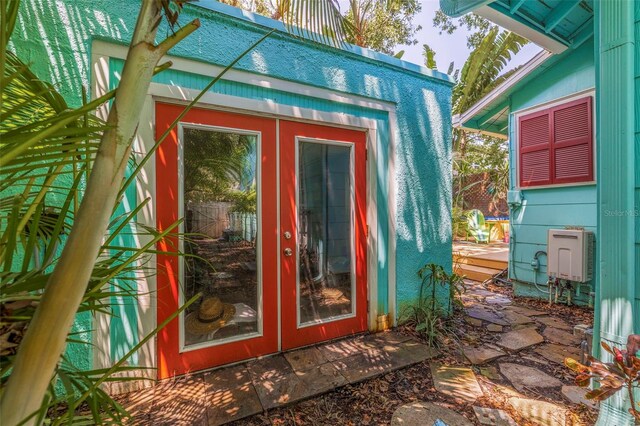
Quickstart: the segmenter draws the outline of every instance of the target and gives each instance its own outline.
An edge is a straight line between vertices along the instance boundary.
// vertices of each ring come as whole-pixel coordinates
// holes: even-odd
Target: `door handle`
[[[284,252],[284,256],[288,257],[292,256],[293,252],[291,248],[285,248],[283,252]]]

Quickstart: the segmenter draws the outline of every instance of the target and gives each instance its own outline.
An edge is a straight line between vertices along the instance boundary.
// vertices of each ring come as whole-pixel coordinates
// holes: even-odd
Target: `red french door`
[[[366,228],[366,136],[365,132],[280,120],[281,228],[281,347],[285,350],[363,331],[367,324]]]
[[[158,246],[157,265],[157,323],[163,323],[193,296],[202,295],[184,313],[169,323],[158,335],[158,378],[164,378],[235,362],[364,331],[367,323],[366,230],[366,133],[357,131],[280,120],[279,140],[276,119],[197,108],[192,108],[161,144],[156,154],[156,210],[158,230],[173,230]],[[158,102],[156,106],[156,139],[160,138],[183,110],[183,106]],[[280,271],[280,295],[278,291],[278,267]],[[184,233],[184,238],[177,239],[176,232]]]
[[[159,246],[160,253],[182,251],[188,255],[180,258],[169,254],[157,254],[157,320],[159,324],[171,316],[183,303],[199,293],[204,295],[182,315],[160,331],[158,338],[158,377],[163,378],[277,352],[278,348],[277,291],[277,163],[276,120],[266,118],[193,108],[181,120],[159,147],[156,156],[156,204],[157,226],[161,231],[170,229],[180,218],[184,218],[179,230],[187,235],[183,243],[173,236],[166,237]],[[183,110],[184,106],[156,103],[156,138],[160,137]]]

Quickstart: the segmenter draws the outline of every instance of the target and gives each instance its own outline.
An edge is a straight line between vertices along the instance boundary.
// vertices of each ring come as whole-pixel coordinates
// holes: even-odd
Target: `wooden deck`
[[[453,253],[454,271],[458,274],[466,276],[466,278],[477,281],[485,281],[508,267],[509,249],[509,243],[478,244],[464,241],[456,241],[453,245]]]

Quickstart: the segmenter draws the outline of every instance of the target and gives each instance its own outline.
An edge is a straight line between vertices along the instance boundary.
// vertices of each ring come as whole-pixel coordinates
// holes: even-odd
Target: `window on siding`
[[[593,181],[593,148],[592,97],[587,97],[547,109],[519,117],[519,174],[520,186],[526,187],[559,184],[586,182]]]

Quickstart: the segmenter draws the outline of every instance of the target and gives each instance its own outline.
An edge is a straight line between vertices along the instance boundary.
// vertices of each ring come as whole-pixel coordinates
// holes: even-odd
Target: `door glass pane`
[[[317,322],[354,313],[353,295],[354,291],[352,228],[352,212],[351,151],[350,146],[301,141],[298,146],[298,222],[299,265],[298,270],[299,324]]]
[[[256,248],[259,233],[257,215],[257,191],[256,181],[258,173],[256,136],[194,128],[183,128],[183,195],[186,238],[183,281],[184,300],[188,300],[199,291],[205,295],[185,313],[183,324],[186,346],[225,339],[256,333],[259,329],[258,306],[260,288],[257,271],[258,261]]]

